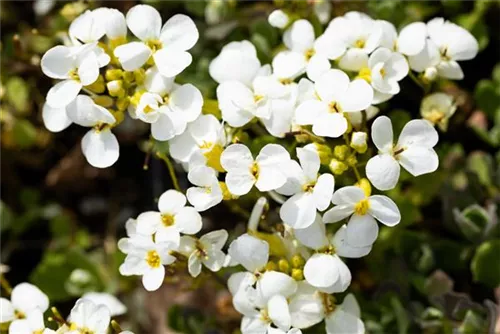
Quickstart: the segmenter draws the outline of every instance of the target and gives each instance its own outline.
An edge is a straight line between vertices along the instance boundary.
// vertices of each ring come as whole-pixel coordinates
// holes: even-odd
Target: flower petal
[[[336,69],[331,69],[326,72],[316,81],[315,86],[316,92],[323,102],[328,103],[332,102],[336,102],[341,99],[346,92],[349,86],[349,79],[348,75],[344,72],[340,70]]]
[[[324,223],[321,221],[321,217],[317,212],[313,223],[307,227],[302,229],[295,229],[294,234],[298,241],[303,244],[303,245],[316,250],[320,249],[328,245],[328,240],[326,236],[326,231]]]
[[[355,247],[347,243],[347,225],[344,225],[337,231],[332,241],[335,248],[338,256],[349,258],[358,258],[368,255],[372,248],[372,245],[364,247]]]
[[[234,260],[250,272],[254,272],[263,268],[267,263],[269,255],[269,247],[268,243],[255,237],[251,236],[248,234],[243,234],[231,243],[229,247],[228,253],[231,257]]]
[[[299,125],[310,125],[314,124],[318,116],[322,114],[328,113],[328,105],[324,102],[317,100],[309,100],[303,102],[299,105],[295,111],[295,122]]]
[[[379,228],[377,223],[373,217],[369,215],[361,215],[355,214],[351,216],[351,217],[347,225],[347,242],[354,247],[366,247],[372,245],[378,237]]]
[[[86,86],[91,84],[95,82],[99,75],[99,65],[97,56],[94,52],[90,52],[79,62],[78,71],[78,76],[80,81],[82,85]]]
[[[439,159],[436,153],[432,148],[428,148],[419,146],[412,146],[399,154],[399,162],[408,172],[414,176],[417,176],[433,172],[438,169],[439,163]]]
[[[14,287],[11,293],[11,300],[13,307],[17,310],[21,311],[26,314],[31,310],[37,308],[44,312],[48,309],[49,305],[49,300],[47,296],[37,287],[29,283],[20,283]]]
[[[81,146],[82,144],[82,151],[88,162],[93,166],[99,168],[106,168],[114,164],[118,160],[119,154],[119,144],[114,134],[108,129],[106,129],[99,132],[92,130],[88,131],[82,139]]]
[[[126,44],[118,46],[114,50],[114,55],[118,60],[125,71],[133,71],[139,68],[144,65],[151,55],[151,49],[146,45],[140,42],[131,42]]]
[[[196,43],[199,37],[198,29],[191,18],[182,14],[177,14],[173,16],[166,22],[161,30],[160,37],[164,47],[182,51],[190,50]]]
[[[45,103],[42,110],[42,118],[45,126],[49,131],[54,132],[59,132],[65,129],[72,124],[71,120],[68,116],[65,107],[59,108],[52,108],[49,104]]]
[[[347,204],[343,204],[341,205],[337,205],[324,213],[323,218],[323,222],[326,223],[335,223],[340,221],[348,217],[354,213],[353,205]]]
[[[339,273],[337,265],[337,262],[333,256],[331,255],[316,253],[311,256],[307,261],[304,267],[304,276],[307,282],[313,286],[320,288],[324,288],[328,287],[332,285],[336,282],[339,277]]]
[[[267,308],[269,317],[277,327],[284,331],[289,331],[291,324],[291,318],[289,310],[288,303],[285,297],[281,295],[275,295],[270,298],[267,304]]]
[[[158,69],[161,74],[167,77],[173,77],[181,73],[184,69],[190,65],[192,61],[192,57],[190,53],[184,51],[172,50],[166,48],[156,51],[153,55],[154,60]]]
[[[290,198],[281,206],[280,211],[280,217],[285,223],[293,228],[302,229],[312,225],[316,216],[316,209],[313,195],[309,193],[298,193]]]
[[[70,79],[59,82],[51,88],[47,94],[46,99],[46,103],[55,108],[61,108],[66,106],[72,102],[78,94],[82,88],[82,84],[74,80],[68,80]]]
[[[355,204],[362,200],[366,197],[363,191],[360,187],[354,186],[346,186],[339,189],[333,194],[332,199],[332,203],[336,205],[350,205],[352,209]]]
[[[283,36],[283,42],[287,48],[297,52],[304,52],[313,47],[314,42],[315,38],[314,30],[312,24],[308,21],[304,19],[301,19],[294,22],[291,27],[286,30]]]
[[[371,134],[372,140],[379,151],[386,152],[392,148],[393,142],[393,135],[392,122],[388,117],[384,116],[380,116],[372,123]]]
[[[138,38],[143,41],[159,39],[160,33],[162,22],[161,17],[159,13],[154,7],[147,5],[136,5],[130,9],[127,13],[126,18],[127,25],[131,32]]]
[[[327,137],[337,138],[343,135],[346,131],[348,127],[348,123],[347,120],[342,113],[331,113],[329,112],[318,115],[312,128],[314,134]]]
[[[349,83],[348,88],[338,102],[344,112],[352,112],[359,111],[363,110],[367,108],[371,105],[373,98],[373,90],[371,86],[364,80],[360,79],[356,79]]]
[[[41,67],[43,73],[51,78],[56,79],[67,79],[70,71],[75,68],[75,58],[71,48],[66,46],[58,45],[48,50],[43,56],[40,63]]]
[[[368,56],[366,52],[360,49],[354,48],[349,48],[340,59],[338,64],[341,69],[351,71],[358,71],[367,66],[368,62]]]
[[[400,167],[397,161],[390,155],[386,154],[382,154],[371,158],[368,162],[365,169],[367,177],[370,181],[377,189],[382,190],[388,190],[393,189],[396,185],[399,178],[400,171]]]
[[[425,46],[427,34],[427,28],[424,22],[414,22],[404,27],[400,32],[397,42],[397,48],[399,52],[408,56],[415,55],[422,51]]]
[[[246,145],[240,144],[233,144],[229,146],[222,152],[220,160],[222,166],[226,171],[231,172],[235,171],[248,172],[251,167],[254,160],[250,151]]]
[[[200,90],[191,84],[185,84],[174,90],[170,96],[169,102],[169,106],[174,112],[178,112],[182,113],[183,118],[188,122],[196,120],[201,113],[203,102],[203,98]]]
[[[330,203],[331,198],[333,194],[334,190],[335,183],[333,175],[328,173],[320,175],[313,189],[313,195],[316,207],[319,211],[323,211],[327,209]]]
[[[144,288],[148,291],[154,291],[158,289],[162,285],[165,275],[165,268],[162,264],[158,267],[147,271],[145,272],[142,278],[142,282],[144,286]]]
[[[180,192],[176,190],[171,189],[164,192],[159,198],[158,207],[161,213],[174,215],[180,211],[186,204],[186,197]]]
[[[200,214],[192,207],[183,207],[175,216],[175,224],[179,229],[181,233],[188,234],[196,234],[201,230],[202,226],[202,219]]]
[[[398,224],[401,219],[401,215],[399,210],[397,206],[392,199],[386,196],[380,195],[374,195],[369,197],[369,208],[368,213],[382,223],[388,226],[394,226]]]
[[[438,141],[438,134],[434,127],[431,124],[431,123],[425,120],[412,120],[406,124],[400,134],[397,146],[399,147],[420,146],[430,148],[434,147]]]

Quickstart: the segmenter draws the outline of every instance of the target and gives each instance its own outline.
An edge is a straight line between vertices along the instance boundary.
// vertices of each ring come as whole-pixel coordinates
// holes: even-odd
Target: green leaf
[[[494,119],[496,113],[500,107],[500,94],[498,90],[497,84],[490,80],[483,79],[479,81],[475,88],[474,97],[480,109],[486,113],[489,119]]]
[[[493,170],[493,159],[490,155],[483,152],[473,152],[468,156],[467,161],[467,169],[474,173],[478,176],[480,183],[485,186],[489,186],[492,182]]]
[[[36,142],[37,132],[35,127],[27,120],[22,119],[16,121],[13,128],[13,135],[14,141],[16,145],[23,149],[31,148]]]
[[[474,242],[479,241],[483,238],[485,229],[491,222],[491,219],[487,211],[483,208],[476,204],[475,204],[468,207],[461,212],[456,208],[453,210],[453,214],[458,227],[464,236],[469,240]]]
[[[14,221],[14,214],[10,208],[2,201],[0,199],[0,231],[4,231],[10,228],[12,225]]]
[[[7,81],[6,88],[6,95],[8,100],[13,106],[18,114],[24,114],[29,111],[29,103],[30,99],[29,94],[30,94],[29,87],[23,79],[19,77],[12,77]]]
[[[500,238],[495,240],[487,241],[481,244],[477,249],[471,263],[471,269],[474,281],[483,283],[484,284],[491,288],[497,288],[500,284],[500,266],[498,266],[498,257],[500,253]]]
[[[486,323],[485,319],[473,310],[468,310],[462,323],[458,330],[459,330],[459,333],[468,334],[487,333]]]

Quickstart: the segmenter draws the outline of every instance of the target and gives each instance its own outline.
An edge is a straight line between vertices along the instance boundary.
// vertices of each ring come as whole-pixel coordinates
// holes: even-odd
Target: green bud
[[[314,144],[319,155],[321,164],[326,165],[327,165],[332,157],[332,152],[329,146],[328,146],[324,144],[314,143]]]
[[[278,267],[280,272],[287,273],[289,273],[290,269],[290,267],[289,262],[285,259],[280,259],[278,263]]]
[[[304,280],[303,270],[302,269],[294,268],[293,270],[292,268],[291,276],[294,280],[299,281]]]
[[[353,155],[355,154],[351,155],[345,160],[347,161],[345,161],[348,166],[355,166],[357,163],[357,159],[355,155]]]
[[[124,72],[120,69],[108,69],[105,73],[105,77],[107,81],[111,81],[121,79],[123,75]]]
[[[123,98],[125,95],[125,90],[123,87],[123,81],[121,80],[115,80],[108,82],[107,85],[106,84],[110,96],[115,97]]]
[[[265,269],[267,271],[275,271],[279,268],[278,267],[275,262],[271,261],[270,261],[266,264]]]
[[[348,154],[349,154],[349,147],[346,145],[336,145],[334,149],[334,155],[337,159],[342,160],[342,161],[346,159]]]
[[[297,254],[293,256],[291,261],[293,269],[294,268],[303,268],[304,264],[305,266],[305,261],[303,257],[301,255]]]
[[[348,169],[348,166],[344,163],[336,159],[331,159],[330,164],[329,162],[329,167],[332,173],[336,175],[340,175]]]

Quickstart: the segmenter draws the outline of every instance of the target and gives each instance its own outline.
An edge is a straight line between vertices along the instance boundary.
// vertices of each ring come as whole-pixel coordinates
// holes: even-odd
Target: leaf
[[[484,284],[491,288],[497,288],[500,284],[500,266],[498,266],[498,257],[500,253],[500,238],[495,240],[487,241],[481,244],[477,249],[471,263],[471,269],[474,281],[483,283]]]
[[[23,119],[16,121],[13,128],[13,138],[15,143],[19,148],[23,149],[27,149],[32,147],[36,142],[37,132],[35,127],[27,120]]]
[[[487,329],[486,323],[485,319],[476,312],[472,310],[468,310],[462,323],[458,330],[460,334],[461,333],[466,334],[470,334],[485,333]]]
[[[29,109],[30,94],[29,87],[23,79],[19,77],[12,77],[7,81],[6,86],[6,95],[8,100],[12,105],[15,109],[17,113],[21,115],[27,113]]]
[[[456,222],[459,229],[466,238],[471,241],[475,242],[479,241],[483,238],[485,229],[490,223],[490,217],[487,211],[483,208],[476,204],[475,204],[468,207],[461,212],[457,208],[453,209],[453,214]]]
[[[468,156],[467,161],[467,169],[475,173],[478,177],[480,182],[485,186],[489,186],[492,182],[493,166],[493,158],[489,155],[483,152],[473,152]]]
[[[499,108],[500,104],[500,94],[497,87],[497,84],[490,80],[484,79],[479,81],[475,88],[474,93],[474,98],[478,106],[481,110],[485,112],[489,119],[494,119],[496,113]]]
[[[0,199],[0,231],[4,231],[10,228],[14,221],[14,214],[10,208],[2,201]]]

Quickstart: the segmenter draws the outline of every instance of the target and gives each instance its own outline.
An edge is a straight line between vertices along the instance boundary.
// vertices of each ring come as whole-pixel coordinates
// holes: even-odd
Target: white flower
[[[453,116],[457,108],[453,97],[447,94],[437,92],[439,93],[434,93],[423,98],[420,108],[420,113],[423,118],[429,121],[435,125],[437,124],[442,131],[446,131],[448,124],[449,119]]]
[[[196,87],[191,84],[178,85],[174,83],[174,78],[167,78],[161,75],[155,65],[147,71],[144,85],[147,90],[141,97],[135,111],[132,105],[129,110],[133,116],[147,123],[151,123],[151,132],[153,137],[157,140],[163,141],[171,139],[175,136],[181,134],[185,131],[187,124],[196,120],[201,113],[203,102],[203,98],[201,93]]]
[[[54,6],[57,2],[54,0],[35,0],[33,3],[33,10],[37,16],[43,16],[50,12],[50,11]]]
[[[56,108],[52,107],[47,103],[44,103],[42,111],[42,117],[45,127],[50,131],[55,133],[61,131],[65,129],[72,124],[71,120],[68,116],[66,106]]]
[[[270,13],[270,14],[268,18],[268,21],[271,26],[282,29],[286,27],[289,22],[289,17],[283,10],[277,9]]]
[[[124,253],[127,254],[133,249],[133,242],[132,240],[136,237],[141,235],[137,233],[137,223],[136,219],[130,218],[126,221],[125,225],[127,236],[126,238],[122,238],[118,241],[117,245],[119,250]]]
[[[407,123],[400,134],[399,139],[395,146],[393,142],[393,133],[391,120],[385,116],[381,116],[376,119],[372,125],[372,140],[379,151],[378,155],[371,158],[366,165],[366,174],[371,183],[379,190],[388,190],[394,188],[399,178],[400,170],[400,165],[414,176],[430,173],[437,169],[439,162],[438,157],[433,148],[438,143],[438,136],[437,132],[429,122],[425,120],[413,120]]]
[[[365,328],[364,324],[360,318],[360,307],[356,300],[352,294],[348,294],[340,305],[336,305],[334,310],[326,315],[325,319],[326,331],[327,334],[341,334],[345,333],[354,334],[365,334]]]
[[[110,316],[117,316],[125,314],[127,311],[126,307],[119,299],[112,295],[107,293],[91,292],[85,294],[80,298],[85,299],[92,301],[96,305],[103,305],[107,307],[110,312]]]
[[[113,40],[125,40],[127,33],[127,25],[125,17],[122,12],[116,9],[112,8],[101,7],[94,10],[92,12],[95,18],[95,20],[100,21],[104,28],[104,31],[108,39]]]
[[[214,115],[209,114],[207,115],[201,115],[193,122],[188,125],[186,131],[181,135],[177,136],[170,140],[170,153],[173,158],[183,163],[190,165],[190,168],[197,165],[205,165],[214,169],[220,172],[224,171],[220,163],[220,156],[226,144],[226,136],[223,126]]]
[[[318,19],[321,24],[325,24],[330,20],[331,14],[332,3],[330,1],[326,0],[315,0],[313,3],[313,8],[314,12],[318,18]]]
[[[227,172],[225,181],[229,191],[233,194],[238,196],[247,194],[251,189],[254,184],[261,191],[267,191],[274,190],[285,184],[286,178],[283,169],[290,159],[290,155],[282,146],[275,144],[268,144],[262,148],[258,156],[254,160],[250,151],[245,145],[239,144],[234,144],[227,147],[221,155],[220,160],[222,166]]]
[[[423,72],[428,68],[435,67],[439,76],[450,79],[462,79],[464,75],[458,61],[473,59],[477,55],[478,49],[478,42],[471,33],[459,26],[442,18],[435,18],[427,23],[427,30],[429,38],[424,49],[416,55],[409,58],[410,67],[417,72]]]
[[[395,226],[400,222],[401,216],[398,208],[394,202],[386,196],[378,195],[366,196],[363,190],[356,186],[346,186],[336,191],[332,197],[332,202],[336,206],[324,213],[323,222],[328,223],[332,223],[337,222],[350,216],[346,231],[347,241],[350,245],[357,247],[363,247],[372,245],[375,241],[378,235],[378,226],[375,219],[388,226]]]
[[[106,30],[105,29],[106,22],[105,18],[98,13],[102,13],[102,9],[93,10],[87,10],[83,13],[73,20],[69,28],[69,35],[73,45],[79,45],[83,44],[96,42],[100,40],[105,34]]]
[[[402,80],[408,73],[409,68],[406,60],[403,55],[397,52],[393,52],[386,48],[381,47],[375,50],[369,57],[367,67],[361,70],[359,77],[367,79],[371,84],[374,89],[374,97],[373,104],[384,102],[400,92],[398,81]]]
[[[367,82],[363,80],[357,79],[351,82],[346,74],[340,70],[332,69],[323,74],[316,82],[314,86],[317,98],[305,101],[298,106],[295,113],[295,119],[297,124],[302,125],[313,125],[312,130],[317,136],[338,137],[344,134],[348,126],[347,120],[343,114],[345,112],[351,112],[360,111],[368,107],[371,103],[373,99],[373,90]]]
[[[198,31],[193,21],[187,15],[177,14],[172,17],[162,26],[161,16],[156,9],[148,5],[136,5],[129,10],[126,16],[126,21],[130,31],[142,42],[132,42],[119,46],[114,50],[114,54],[120,62],[123,68],[127,71],[132,71],[139,68],[152,56],[155,64],[161,74],[167,77],[174,77],[183,71],[192,61],[192,57],[187,51],[195,45],[198,39],[199,35]]]
[[[39,288],[29,283],[20,283],[12,289],[10,302],[7,298],[0,298],[0,324],[25,317],[31,311],[37,309],[42,312],[45,312],[49,306],[49,299]]]
[[[368,15],[358,12],[351,11],[341,17],[337,17],[331,21],[325,33],[328,38],[339,41],[343,44],[346,50],[338,62],[341,69],[352,71],[359,71],[366,63],[369,54],[379,46],[382,36],[382,30],[379,24],[375,20],[371,19]]]
[[[92,166],[100,168],[105,168],[114,164],[117,160],[119,156],[119,144],[115,136],[111,131],[111,126],[117,121],[109,110],[96,104],[89,96],[83,95],[78,95],[66,108],[69,119],[76,124],[86,127],[93,127],[84,136],[81,143],[82,151],[87,160]]]
[[[350,146],[360,153],[364,153],[366,151],[367,147],[367,134],[366,132],[358,131],[353,131],[352,134],[351,139]]]
[[[251,273],[262,271],[268,262],[269,252],[269,247],[268,243],[264,241],[245,233],[233,241],[229,246],[228,253],[233,261],[235,261],[240,264]],[[231,284],[229,284],[229,288],[231,289]],[[234,294],[236,291],[230,291]]]
[[[137,232],[144,235],[151,235],[155,234],[155,240],[159,242],[169,241],[179,246],[180,238],[180,233],[187,234],[195,234],[201,230],[202,226],[202,219],[199,213],[192,207],[186,207],[186,197],[181,192],[171,189],[163,193],[160,197],[158,203],[159,212],[155,211],[144,212],[137,217]]]
[[[427,28],[424,22],[414,22],[405,26],[398,34],[393,24],[384,20],[376,20],[377,24],[379,24],[383,32],[382,38],[380,42],[380,46],[387,48],[395,52],[398,52],[408,56],[415,55],[422,51],[425,45],[427,36]]]
[[[153,242],[151,236],[139,236],[132,237],[129,241],[130,245],[130,249],[124,262],[119,269],[120,273],[125,276],[138,275],[142,275],[142,282],[146,290],[151,291],[157,290],[161,285],[164,279],[165,273],[164,265],[168,265],[175,262],[175,258],[169,252],[177,248],[177,245],[169,242]]]
[[[63,80],[52,87],[47,94],[46,101],[52,108],[63,108],[73,101],[80,91],[83,86],[89,85],[95,82],[99,75],[99,68],[107,64],[99,64],[97,56],[95,52],[96,44],[85,44],[85,45],[69,47],[60,45],[53,47],[45,53],[41,60],[41,67],[44,74],[51,78]]]
[[[275,191],[281,194],[291,196],[282,206],[280,210],[280,218],[287,224],[294,228],[304,228],[312,224],[316,216],[316,212],[325,210],[329,205],[329,199],[333,193],[335,184],[333,175],[326,173],[319,176],[320,162],[319,155],[315,149],[297,148],[297,156],[300,162],[300,166],[296,161],[290,161],[286,169],[287,179],[286,183]]]
[[[50,329],[45,328],[43,313],[39,308],[34,308],[27,313],[24,318],[15,320],[10,323],[9,328],[9,334],[30,334],[34,333],[47,334],[55,334],[55,332]]]
[[[195,208],[198,211],[204,211],[220,203],[223,199],[223,193],[218,181],[215,170],[209,167],[203,166],[195,166],[188,172],[188,180],[197,187],[188,188],[186,195],[189,201]]]
[[[179,248],[180,252],[188,257],[188,270],[191,276],[196,277],[200,274],[202,268],[202,264],[210,270],[214,272],[219,271],[222,267],[225,261],[225,255],[221,250],[227,240],[228,234],[226,230],[217,230],[208,233],[202,236],[198,239],[188,236],[181,237],[181,244]]]
[[[356,247],[346,242],[346,228],[344,227],[338,230],[332,240],[329,240],[326,234],[325,227],[320,215],[316,214],[315,222],[306,228],[294,230],[295,236],[302,244],[317,251],[306,261],[304,268],[304,277],[308,283],[322,291],[328,293],[341,292],[345,291],[350,284],[351,280],[351,274],[348,267],[344,263],[339,256],[351,258],[356,258],[364,256],[369,253],[371,249],[371,245],[363,247]]]
[[[294,53],[301,55],[294,58],[297,60],[286,65],[295,69],[294,71],[300,74],[305,70],[308,76],[311,80],[316,80],[323,73],[331,68],[329,61],[338,58],[344,53],[345,49],[344,45],[338,39],[332,38],[327,34],[321,36],[315,40],[314,30],[312,24],[306,20],[302,19],[294,22],[290,28],[284,33],[283,40],[285,46]]]
[[[106,334],[111,320],[109,310],[105,305],[97,305],[91,300],[80,298],[72,309],[69,317],[70,329],[69,333],[74,334],[88,333],[99,334]]]
[[[226,81],[238,81],[250,86],[256,74],[261,67],[261,63],[257,57],[257,53],[255,47],[251,42],[245,40],[238,42],[232,42],[224,46],[218,56],[211,61],[209,68],[210,75],[217,83],[222,83]]]

